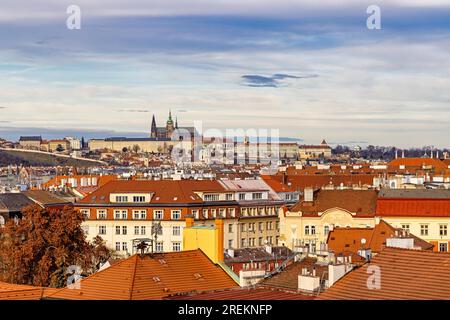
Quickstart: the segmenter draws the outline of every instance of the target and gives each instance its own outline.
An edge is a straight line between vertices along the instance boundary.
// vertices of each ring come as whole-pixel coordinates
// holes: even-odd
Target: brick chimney
[[[217,255],[219,263],[224,261],[224,223],[222,219],[216,219],[215,221],[215,225],[218,231],[217,234],[218,238],[217,245]]]

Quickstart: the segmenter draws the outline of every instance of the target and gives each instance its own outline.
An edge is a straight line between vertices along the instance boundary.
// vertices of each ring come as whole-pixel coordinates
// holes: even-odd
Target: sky
[[[164,125],[170,109],[181,126],[190,126],[201,119],[203,129],[278,129],[281,136],[301,139],[306,143],[319,143],[324,139],[333,144],[355,143],[404,147],[432,146],[450,148],[450,0],[407,0],[376,1],[352,0],[330,1],[295,0],[161,0],[157,1],[131,0],[34,0],[0,0],[0,137],[15,139],[22,134],[41,134],[45,137],[72,135],[85,137],[128,136],[146,136],[150,130],[151,118],[154,113],[158,125]],[[66,26],[68,5],[77,5],[81,10],[81,30],[69,30]],[[366,27],[368,5],[378,5],[381,11],[381,30],[371,30]]]

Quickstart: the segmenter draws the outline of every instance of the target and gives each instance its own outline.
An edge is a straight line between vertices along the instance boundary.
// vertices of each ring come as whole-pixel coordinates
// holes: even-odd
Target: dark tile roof
[[[35,203],[23,194],[19,193],[7,193],[5,194],[0,194],[0,212],[19,212],[23,210],[26,206],[34,204]]]

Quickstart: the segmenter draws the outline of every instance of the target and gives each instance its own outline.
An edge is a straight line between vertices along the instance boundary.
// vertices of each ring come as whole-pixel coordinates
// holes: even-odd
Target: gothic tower
[[[153,138],[157,138],[157,131],[155,118],[154,114],[153,114],[151,126],[151,132],[150,137]]]
[[[174,124],[172,118],[171,111],[169,111],[169,117],[166,123],[166,138],[171,138],[173,132],[175,128],[174,129]]]

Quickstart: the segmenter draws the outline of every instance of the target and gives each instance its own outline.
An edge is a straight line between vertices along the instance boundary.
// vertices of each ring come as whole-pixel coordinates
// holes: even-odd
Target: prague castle
[[[146,138],[137,138],[115,137],[100,139],[91,139],[89,142],[89,147],[90,151],[107,150],[115,151],[119,152],[129,150],[138,150],[141,152],[168,153],[172,150],[173,146],[179,143],[183,139],[183,144],[191,144],[195,134],[195,127],[178,127],[178,120],[173,121],[171,112],[169,110],[169,115],[165,127],[157,127],[155,117],[153,114],[150,131],[150,136]],[[190,139],[183,138],[187,133],[190,137]],[[174,134],[179,134],[179,137],[174,137]]]

